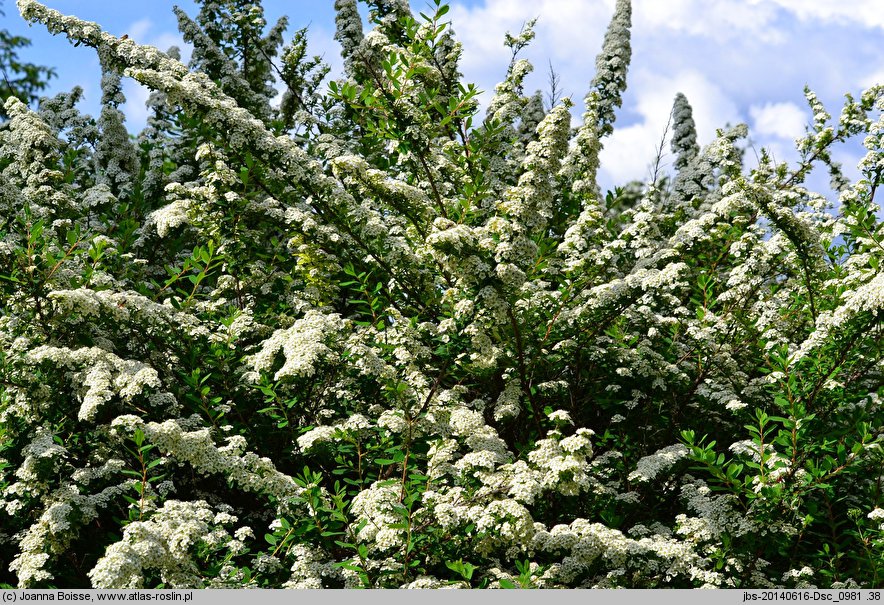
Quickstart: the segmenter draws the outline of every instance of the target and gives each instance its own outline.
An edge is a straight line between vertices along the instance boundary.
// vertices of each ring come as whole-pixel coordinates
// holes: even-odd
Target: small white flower
[[[635,470],[627,477],[632,481],[646,482],[654,479],[661,472],[669,468],[681,459],[687,456],[689,451],[683,444],[676,444],[659,450],[652,455],[641,458],[638,462]]]
[[[568,423],[573,425],[573,422],[571,418],[570,413],[564,410],[557,410],[552,412],[548,415],[549,419],[557,423]]]

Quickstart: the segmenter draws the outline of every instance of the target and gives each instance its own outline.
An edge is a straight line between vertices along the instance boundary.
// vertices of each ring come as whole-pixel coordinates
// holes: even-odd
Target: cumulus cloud
[[[774,24],[776,11],[759,2],[740,0],[635,0],[633,12],[633,63],[623,107],[619,112],[614,134],[606,141],[602,156],[602,183],[647,179],[664,133],[675,94],[682,91],[692,104],[701,144],[711,142],[717,128],[745,120],[728,91],[716,83],[716,78],[706,64],[708,57],[696,53],[697,37],[708,47],[710,37],[717,36],[719,44],[738,37],[777,43],[782,37]],[[486,0],[475,4],[455,3],[450,13],[458,38],[464,43],[465,53],[461,68],[467,78],[477,83],[485,92],[479,100],[487,103],[510,60],[509,50],[503,45],[504,33],[518,31],[526,19],[538,16],[535,40],[523,54],[536,65],[536,72],[526,80],[526,92],[547,88],[547,64],[551,63],[560,76],[564,94],[577,102],[574,112],[577,119],[583,110],[581,101],[595,72],[594,62],[614,7],[614,0]],[[664,153],[668,152],[668,138],[664,144]]]
[[[684,92],[692,105],[701,145],[711,141],[717,128],[741,122],[751,123],[751,145],[766,148],[785,159],[795,159],[792,141],[803,134],[808,113],[803,108],[803,86],[809,84],[837,116],[843,93],[884,81],[884,72],[876,71],[880,54],[877,27],[884,13],[872,15],[881,0],[666,0],[633,0],[633,59],[623,102],[612,137],[605,141],[600,178],[602,185],[647,178],[663,135],[675,92]],[[511,58],[503,43],[504,32],[517,32],[526,19],[537,17],[536,38],[523,54],[537,69],[526,81],[526,93],[547,89],[547,65],[550,61],[561,77],[563,93],[575,100],[574,116],[578,119],[583,110],[581,101],[594,74],[594,62],[614,6],[614,0],[465,0],[453,2],[450,17],[466,51],[461,67],[466,77],[486,92],[479,99],[487,103]],[[663,157],[664,168],[672,160]]]
[[[151,91],[134,80],[130,79],[125,79],[123,83],[123,91],[126,101],[122,108],[126,117],[127,127],[130,132],[142,130],[146,124],[149,113],[146,104]]]
[[[749,109],[749,114],[752,120],[752,133],[760,136],[771,136],[793,140],[805,134],[805,128],[809,118],[807,112],[792,102],[769,103],[761,105],[752,105]]]
[[[316,24],[310,26],[308,32],[308,53],[311,57],[315,55],[320,56],[325,63],[329,65],[330,69],[330,76],[335,77],[343,71],[343,61],[340,54],[341,50],[340,44],[334,39],[335,29]],[[290,37],[286,37],[286,42],[290,41]]]
[[[827,22],[852,23],[868,27],[884,28],[884,13],[880,0],[773,0],[774,3],[791,12],[802,20],[815,20]]]
[[[172,46],[177,46],[181,50],[183,59],[186,61],[189,57],[192,46],[184,42],[180,32],[176,31],[155,31],[156,27],[154,22],[150,19],[145,18],[136,21],[129,25],[127,29],[127,35],[139,44],[145,44],[153,46],[163,51],[167,50]]]
[[[884,69],[878,69],[877,71],[860,77],[858,84],[864,89],[870,88],[875,85],[884,83]]]
[[[578,102],[582,99],[594,72],[594,60],[601,46],[604,33],[613,11],[614,0],[589,1],[581,0],[488,0],[468,6],[461,2],[452,4],[450,15],[458,39],[463,43],[464,49],[461,70],[468,81],[476,83],[484,92],[479,99],[484,105],[493,94],[494,86],[502,80],[510,60],[510,50],[503,45],[506,32],[518,33],[527,20],[538,17],[535,40],[522,54],[535,65],[536,71],[526,79],[526,88],[530,93],[537,89],[547,90],[548,63],[552,63],[556,72],[562,76],[563,93]]]
[[[186,62],[189,58],[192,48],[190,44],[185,43],[180,33],[176,31],[157,31],[154,22],[150,19],[144,18],[130,24],[127,29],[127,35],[137,43],[154,46],[164,52],[173,46],[177,46],[182,54],[182,59]],[[128,130],[137,132],[145,127],[149,112],[145,104],[151,91],[134,80],[126,79],[123,84],[123,91],[126,98],[126,102],[121,109],[126,116]]]
[[[784,41],[783,32],[776,27],[777,11],[771,3],[760,0],[668,0],[662,3],[658,0],[635,0],[633,14],[636,33],[642,32],[657,33],[664,30],[720,41],[745,40],[748,35],[756,42],[777,43]]]
[[[691,104],[698,134],[698,141],[701,145],[711,142],[715,135],[716,129],[740,122],[741,117],[737,108],[720,87],[696,70],[685,70],[670,76],[659,74],[646,70],[642,70],[633,76],[630,95],[638,119],[631,124],[617,128],[612,136],[606,140],[601,156],[601,167],[604,178],[618,184],[628,180],[645,180],[650,176],[649,168],[653,163],[666,129],[675,95],[681,91]],[[665,168],[672,163],[669,154],[669,138],[668,132],[663,147],[661,167]]]

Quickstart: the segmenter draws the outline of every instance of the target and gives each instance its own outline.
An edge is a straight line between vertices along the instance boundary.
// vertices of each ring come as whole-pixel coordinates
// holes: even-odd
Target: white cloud
[[[842,171],[848,179],[855,181],[861,177],[861,173],[857,166],[864,156],[866,150],[858,144],[851,146],[838,147],[833,150],[832,156],[835,161],[841,164]]]
[[[746,35],[751,35],[753,40],[768,43],[780,43],[784,38],[782,31],[775,25],[776,10],[770,3],[759,0],[667,0],[663,3],[659,0],[634,0],[633,8],[634,33],[639,35],[654,34],[662,30],[670,30],[694,36],[724,40],[745,39]]]
[[[129,37],[139,44],[150,45],[155,47],[162,51],[166,51],[172,46],[176,46],[182,51],[182,58],[186,63],[192,50],[192,45],[185,43],[181,34],[177,30],[173,31],[154,31],[155,27],[154,22],[150,19],[145,18],[134,22],[128,26],[126,33]]]
[[[871,27],[884,28],[884,11],[880,0],[772,0],[777,4],[796,15],[800,20],[814,20],[830,22],[859,24],[865,27]]]
[[[749,33],[755,34],[755,42],[777,43],[785,40],[787,33],[781,28],[785,22],[778,13],[785,11],[792,14],[801,21],[816,21],[828,24],[842,24],[859,25],[865,28],[884,28],[884,11],[880,0],[665,0],[633,0],[633,13],[636,26],[649,26],[654,29],[665,28],[683,32],[693,35],[723,39],[737,38]]]
[[[762,105],[752,105],[749,109],[749,114],[752,120],[752,133],[761,136],[773,136],[785,139],[793,140],[804,135],[808,117],[807,112],[792,102],[781,102],[777,103],[766,103]]]
[[[127,129],[131,132],[138,132],[145,127],[149,112],[146,106],[146,103],[151,91],[134,80],[126,78],[123,82],[123,91],[126,101],[121,108],[126,117]]]
[[[320,56],[325,63],[329,65],[330,69],[330,77],[335,77],[343,71],[343,61],[341,55],[341,46],[334,38],[335,30],[324,27],[321,25],[311,25],[308,31],[308,56],[312,58],[315,55]],[[290,38],[286,37],[286,43],[290,42]]]
[[[144,18],[134,22],[128,26],[126,32],[129,37],[139,44],[151,45],[165,52],[172,46],[177,46],[181,51],[183,62],[187,63],[192,50],[192,45],[185,43],[180,33],[176,31],[154,31],[155,25],[151,19]],[[126,100],[121,109],[126,116],[129,132],[138,132],[144,128],[149,114],[146,103],[151,91],[134,80],[124,79],[123,90]]]
[[[876,85],[884,84],[884,69],[880,69],[876,71],[863,77],[859,81],[859,85],[864,89],[866,89]]]
[[[137,42],[142,43],[150,29],[152,28],[153,22],[149,19],[142,19],[135,22],[129,26],[127,33],[131,38]]]
[[[783,160],[796,158],[792,141],[803,134],[807,115],[801,108],[801,87],[807,82],[836,113],[843,93],[860,84],[865,86],[884,81],[884,72],[868,72],[880,67],[869,59],[876,56],[875,28],[884,18],[880,0],[633,0],[633,61],[614,134],[604,142],[600,178],[602,186],[648,177],[676,92],[685,92],[693,108],[700,144],[710,143],[717,128],[745,121],[753,123],[751,145],[766,148]],[[524,21],[539,15],[535,40],[523,53],[537,68],[526,80],[526,93],[547,89],[546,73],[548,60],[559,74],[564,94],[576,102],[575,117],[584,111],[580,103],[595,72],[594,62],[614,8],[614,0],[475,0],[468,5],[454,0],[450,16],[465,50],[461,68],[467,78],[486,92],[479,99],[487,104],[511,57],[502,43],[505,31],[517,32]],[[664,148],[663,169],[671,167],[667,139]],[[746,159],[751,165],[753,152],[750,148]]]
[[[629,76],[629,87],[612,136],[606,140],[601,159],[601,179],[603,183],[647,179],[665,129],[675,94],[683,91],[692,105],[701,145],[710,142],[718,128],[744,120],[736,104],[724,89],[714,83],[716,77],[707,66],[709,58],[719,53],[729,39],[737,37],[776,44],[783,35],[774,25],[775,11],[759,0],[635,0],[633,10],[633,35],[634,63]],[[504,32],[518,32],[525,19],[541,15],[535,28],[536,38],[523,54],[535,64],[537,71],[526,81],[526,92],[547,88],[546,65],[550,59],[561,78],[564,95],[578,102],[574,112],[578,117],[583,110],[580,103],[595,72],[595,60],[614,7],[614,0],[487,0],[469,7],[454,3],[450,14],[457,35],[464,45],[465,52],[461,67],[468,81],[475,81],[486,93],[479,98],[486,103],[509,62],[509,50],[503,46]],[[653,64],[661,47],[676,55],[678,60],[663,66]],[[663,167],[670,163],[667,140],[664,145]],[[712,35],[720,39],[713,53],[709,46]],[[684,69],[685,57],[690,57],[695,69]],[[707,48],[706,54],[697,53],[698,46]]]
[[[594,59],[600,48],[605,29],[613,11],[613,0],[601,0],[590,2],[583,0],[487,0],[483,4],[466,7],[461,4],[453,4],[450,15],[457,38],[463,43],[464,55],[460,67],[467,80],[477,83],[485,92],[482,99],[487,100],[493,93],[494,87],[503,77],[510,58],[510,50],[504,46],[504,36],[506,32],[518,33],[526,20],[539,17],[535,28],[536,38],[522,54],[534,63],[536,70],[529,78],[526,84],[527,90],[546,87],[547,64],[550,60],[561,75],[565,94],[581,100],[594,73]]]
[[[797,153],[794,146],[787,145],[780,139],[755,139],[750,136],[748,148],[744,159],[748,167],[753,167],[757,166],[761,153],[762,148],[766,151],[771,160],[776,164],[783,162],[791,163],[798,159]]]
[[[671,77],[643,71],[635,75],[630,95],[636,98],[635,108],[640,117],[638,122],[625,126],[617,127],[609,139],[605,140],[601,158],[601,170],[604,176],[618,184],[631,180],[645,180],[650,177],[649,167],[653,164],[668,121],[675,95],[681,91],[691,104],[698,134],[698,140],[701,145],[711,142],[718,128],[722,128],[728,123],[735,124],[741,121],[741,116],[736,106],[721,89],[699,72],[692,70],[685,70]],[[671,165],[671,158],[668,135],[664,143],[661,167],[665,169]]]

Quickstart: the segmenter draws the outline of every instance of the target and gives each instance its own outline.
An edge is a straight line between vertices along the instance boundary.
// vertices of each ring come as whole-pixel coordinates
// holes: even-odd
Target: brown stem
[[[528,378],[524,357],[524,351],[521,333],[518,323],[512,311],[512,307],[507,305],[507,313],[515,335],[521,386],[523,391],[528,399],[535,425],[539,436],[543,433],[540,423],[537,407]]]

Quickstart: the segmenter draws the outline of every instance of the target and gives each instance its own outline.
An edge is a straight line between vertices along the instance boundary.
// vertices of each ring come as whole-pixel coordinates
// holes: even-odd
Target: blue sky
[[[701,143],[706,144],[725,123],[747,122],[754,148],[767,147],[778,158],[795,158],[792,141],[801,134],[810,115],[801,93],[805,83],[812,87],[837,117],[844,92],[858,93],[867,86],[884,81],[884,0],[633,0],[633,59],[623,107],[618,114],[617,131],[606,143],[602,158],[601,184],[646,178],[661,138],[675,92],[684,92],[693,106]],[[536,41],[524,53],[537,67],[528,82],[528,91],[546,88],[549,62],[560,75],[564,94],[575,99],[577,116],[615,0],[455,0],[449,15],[466,51],[461,71],[490,97],[510,58],[502,42],[505,31],[518,31],[524,20],[538,16]],[[47,6],[99,23],[105,30],[165,49],[181,42],[171,8],[176,3],[193,16],[197,10],[193,0],[128,2],[121,0],[46,0]],[[4,0],[2,27],[30,37],[35,45],[21,53],[30,61],[55,66],[60,76],[52,81],[52,91],[66,90],[78,83],[85,89],[84,111],[97,112],[99,95],[99,64],[92,49],[74,48],[62,37],[51,37],[40,27],[27,28],[18,15],[13,0]],[[333,0],[264,0],[266,15],[270,23],[286,12],[290,18],[290,31],[310,25],[311,52],[324,55],[336,74],[341,66],[334,34]],[[128,126],[135,133],[144,125],[146,91],[132,81],[126,86]],[[839,154],[850,176],[862,151],[857,142]],[[422,11],[426,3],[422,0],[412,0],[412,7]]]

